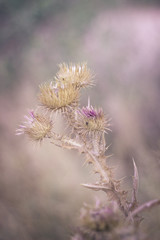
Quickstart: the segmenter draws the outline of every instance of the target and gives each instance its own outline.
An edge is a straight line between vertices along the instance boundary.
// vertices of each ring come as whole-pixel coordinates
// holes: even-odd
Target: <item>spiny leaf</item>
[[[135,163],[134,159],[131,160],[133,160],[134,170],[133,183],[133,188],[137,195],[139,184],[139,177],[137,167]]]
[[[107,186],[103,186],[96,184],[80,184],[83,186],[90,189],[97,191],[102,190],[106,192],[106,191],[110,191],[112,190],[106,187]]]
[[[133,161],[134,170],[133,183],[132,199],[131,206],[130,205],[130,210],[134,210],[135,208],[135,206],[136,208],[138,204],[137,203],[137,196],[139,184],[139,177],[137,167],[135,163],[134,159],[132,159]]]

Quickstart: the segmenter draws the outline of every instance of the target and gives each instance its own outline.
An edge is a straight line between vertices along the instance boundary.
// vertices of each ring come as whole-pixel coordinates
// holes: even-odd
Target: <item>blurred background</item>
[[[142,0],[43,0],[36,1],[25,0],[0,0],[0,115],[0,240],[60,240],[69,239],[74,230],[79,215],[79,211],[84,202],[93,203],[96,196],[105,201],[105,194],[85,189],[79,184],[95,182],[96,177],[91,173],[91,169],[83,166],[83,158],[75,152],[60,149],[47,142],[37,145],[31,143],[23,136],[15,136],[15,130],[28,110],[36,106],[38,90],[38,84],[53,78],[58,69],[57,65],[62,62],[76,62],[87,61],[90,68],[94,71],[96,78],[96,86],[88,91],[85,90],[81,100],[82,106],[86,104],[89,95],[93,106],[102,106],[104,110],[112,119],[112,132],[107,137],[107,144],[112,144],[108,153],[115,153],[111,159],[111,164],[117,167],[116,173],[117,177],[126,176],[123,183],[130,193],[133,172],[132,159],[133,156],[138,167],[140,178],[139,200],[140,204],[160,196],[160,80],[160,1]],[[142,224],[144,232],[153,239],[157,240],[160,233],[160,206],[142,215],[145,219]]]

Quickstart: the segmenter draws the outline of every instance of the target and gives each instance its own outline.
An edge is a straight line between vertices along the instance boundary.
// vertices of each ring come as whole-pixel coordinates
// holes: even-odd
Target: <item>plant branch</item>
[[[100,173],[102,176],[106,181],[106,183],[109,183],[109,176],[108,178],[107,174],[103,169],[101,165],[97,159],[94,155],[95,154],[91,154],[93,153],[86,148],[85,151],[86,149],[86,151],[94,161],[94,162],[96,166],[98,170],[99,168]]]
[[[152,200],[141,205],[132,212],[131,215],[132,218],[139,214],[141,212],[146,211],[144,210],[149,209],[160,204],[160,199],[155,199],[153,200]]]

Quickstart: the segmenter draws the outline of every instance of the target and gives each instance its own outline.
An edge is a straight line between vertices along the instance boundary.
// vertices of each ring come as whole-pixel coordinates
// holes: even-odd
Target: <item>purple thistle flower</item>
[[[16,135],[26,134],[32,140],[36,141],[40,141],[47,136],[50,136],[51,134],[52,125],[52,121],[50,121],[50,119],[43,115],[37,114],[36,112],[36,114],[32,111],[30,111],[28,116],[26,115],[23,117],[27,120],[25,121],[24,121],[22,125],[19,125],[19,129],[16,130]]]
[[[90,107],[83,107],[80,111],[81,114],[88,118],[98,118],[102,117],[103,114],[102,109],[96,110],[98,109],[94,109],[91,105]]]
[[[109,130],[107,121],[104,114],[102,109],[101,108],[99,109],[94,108],[89,104],[88,106],[81,108],[83,109],[79,109],[76,111],[75,118],[74,129],[79,133],[77,134],[84,136],[82,137],[93,134],[92,135],[102,132],[106,132],[106,130]]]

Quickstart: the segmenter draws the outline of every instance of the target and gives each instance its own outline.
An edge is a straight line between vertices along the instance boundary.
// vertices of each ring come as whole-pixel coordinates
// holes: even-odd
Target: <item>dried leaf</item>
[[[80,184],[83,186],[90,189],[97,191],[101,190],[106,192],[109,191],[113,191],[105,186],[103,186],[96,184]]]

